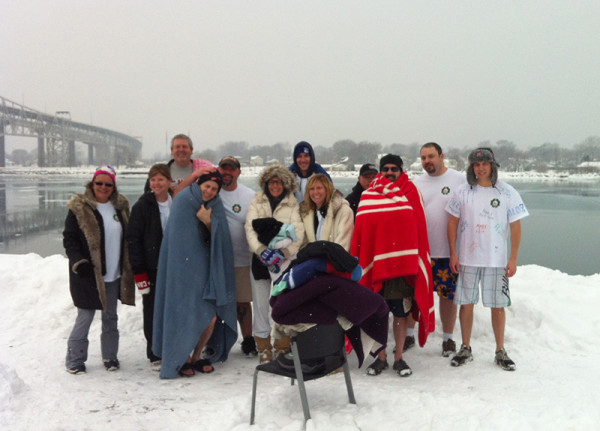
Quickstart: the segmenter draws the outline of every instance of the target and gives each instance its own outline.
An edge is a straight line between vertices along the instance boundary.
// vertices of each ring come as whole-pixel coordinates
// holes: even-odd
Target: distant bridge
[[[5,167],[5,135],[16,136],[37,137],[38,145],[38,166],[76,166],[75,141],[88,145],[88,164],[93,165],[95,155],[102,157],[102,161],[119,164],[132,162],[136,160],[142,147],[141,141],[133,137],[114,131],[82,123],[71,121],[69,111],[60,111],[53,115],[46,114],[29,108],[0,96],[0,167]]]

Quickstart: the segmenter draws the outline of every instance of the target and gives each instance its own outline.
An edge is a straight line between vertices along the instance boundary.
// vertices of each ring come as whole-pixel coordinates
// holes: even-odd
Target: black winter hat
[[[402,172],[403,164],[403,162],[400,156],[396,155],[388,154],[384,156],[383,156],[380,161],[380,172],[382,168],[382,167],[386,165],[387,164],[394,164],[399,167]]]

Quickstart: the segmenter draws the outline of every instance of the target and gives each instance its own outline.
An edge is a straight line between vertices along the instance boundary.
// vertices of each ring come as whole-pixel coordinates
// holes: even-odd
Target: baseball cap
[[[362,176],[370,174],[375,174],[379,173],[375,165],[368,163],[362,165],[359,172],[359,176]]]
[[[222,158],[219,163],[219,167],[221,167],[224,165],[229,165],[235,168],[239,168],[241,167],[239,162],[236,157],[231,156],[227,156],[223,158]]]

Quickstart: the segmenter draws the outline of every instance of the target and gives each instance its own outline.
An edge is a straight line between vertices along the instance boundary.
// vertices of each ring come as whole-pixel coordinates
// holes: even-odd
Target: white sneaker
[[[151,370],[153,371],[160,372],[161,368],[162,361],[161,360],[151,361]]]

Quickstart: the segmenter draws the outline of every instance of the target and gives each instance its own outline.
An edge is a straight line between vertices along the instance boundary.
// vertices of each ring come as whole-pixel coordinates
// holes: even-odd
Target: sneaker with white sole
[[[85,374],[86,372],[86,368],[84,364],[80,364],[66,369],[67,372],[74,375],[78,375]]]
[[[456,346],[455,342],[451,339],[442,342],[442,356],[445,357],[449,357],[451,354],[456,352]]]
[[[118,370],[120,367],[119,361],[116,359],[112,360],[105,360],[103,361],[105,369],[110,372]]]
[[[153,371],[160,372],[162,363],[163,362],[159,359],[151,362],[151,370]]]
[[[471,348],[461,343],[461,347],[457,354],[453,357],[451,361],[451,365],[457,367],[465,364],[473,360],[473,356],[472,353]]]
[[[393,369],[402,377],[407,377],[411,375],[412,374],[412,370],[408,365],[403,359],[398,359],[400,360],[395,361],[393,365]]]
[[[495,363],[499,365],[502,369],[509,371],[514,371],[516,368],[516,364],[509,357],[506,352],[504,348],[501,348],[500,350],[495,353]]]

